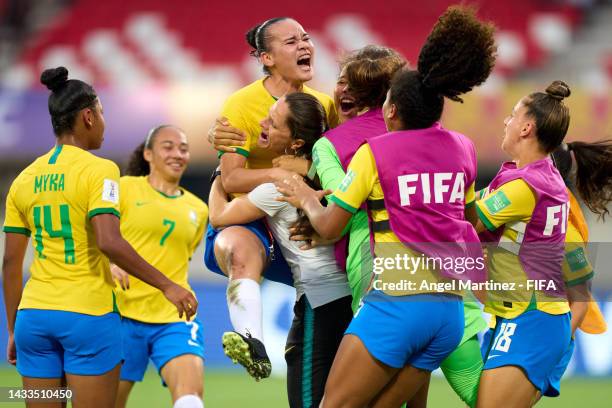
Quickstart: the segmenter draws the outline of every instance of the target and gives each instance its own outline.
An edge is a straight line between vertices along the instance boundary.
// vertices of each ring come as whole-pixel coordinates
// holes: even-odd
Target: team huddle
[[[588,231],[576,194],[591,211],[604,217],[612,197],[612,142],[564,142],[571,115],[563,100],[571,95],[569,86],[560,80],[521,98],[505,121],[501,148],[509,159],[486,188],[476,191],[477,151],[469,137],[439,124],[446,98],[456,102],[487,79],[496,62],[495,27],[478,19],[471,7],[450,7],[434,25],[413,67],[392,48],[370,45],[343,56],[333,98],[304,85],[313,78],[315,47],[301,24],[289,17],[272,18],[256,26],[245,36],[265,76],[230,95],[208,137],[221,161],[212,178],[208,206],[179,185],[190,158],[186,134],[176,125],[154,127],[132,155],[123,177],[115,163],[89,153],[102,145],[105,125],[102,104],[94,89],[61,67],[44,71],[40,81],[50,89],[49,110],[57,145],[26,168],[11,185],[6,204],[3,280],[9,335],[7,357],[23,378],[24,388],[42,389],[69,386],[74,407],[125,407],[134,384],[142,380],[150,358],[168,389],[175,408],[203,408],[204,360],[202,325],[196,316],[198,303],[187,280],[190,258],[204,239],[206,269],[228,277],[227,303],[233,331],[222,334],[224,353],[257,380],[270,376],[272,367],[265,348],[260,284],[264,277],[296,289],[293,321],[286,341],[287,393],[290,407],[426,407],[431,372],[439,367],[456,394],[470,407],[531,407],[543,396],[559,396],[561,378],[573,354],[575,330],[602,334],[607,326],[589,291],[593,272],[586,250]],[[30,236],[35,251],[30,277],[23,288],[22,267]],[[481,303],[492,320],[483,319]],[[66,406],[61,401],[44,406]]]

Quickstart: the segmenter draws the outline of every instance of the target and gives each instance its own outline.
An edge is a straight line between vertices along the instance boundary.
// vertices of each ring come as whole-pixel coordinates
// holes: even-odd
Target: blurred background
[[[43,69],[62,65],[68,67],[71,76],[93,84],[104,106],[107,129],[103,147],[98,153],[124,166],[131,151],[142,141],[151,127],[167,122],[184,128],[190,140],[192,160],[183,185],[207,201],[209,172],[217,165],[216,154],[206,141],[206,134],[227,95],[262,75],[260,65],[250,55],[244,35],[249,28],[269,18],[284,15],[295,17],[312,36],[315,46],[315,79],[308,85],[331,95],[338,70],[338,60],[342,53],[373,43],[394,47],[413,63],[428,33],[440,14],[454,1],[432,0],[422,3],[395,0],[338,2],[311,0],[305,3],[270,0],[256,3],[243,0],[227,2],[144,0],[0,0],[0,195],[2,220],[7,189],[17,174],[37,156],[49,151],[54,142],[47,106],[48,91],[38,82]],[[479,187],[489,182],[505,158],[500,148],[504,119],[521,96],[546,87],[552,80],[560,79],[570,84],[572,95],[566,101],[572,113],[568,140],[594,141],[612,137],[612,0],[485,0],[468,2],[479,6],[479,15],[497,24],[498,62],[489,80],[465,98],[465,104],[446,102],[443,125],[462,132],[475,140],[479,157]],[[220,346],[220,334],[230,328],[225,301],[225,280],[207,272],[201,263],[201,246],[192,261],[191,279],[201,301],[200,312],[206,336],[208,377],[207,402],[219,406],[236,406],[241,403],[231,391],[235,385],[253,392],[249,402],[264,406],[286,406],[283,381],[278,379],[256,386],[242,372],[232,369]],[[568,372],[567,392],[560,399],[545,401],[541,405],[570,406],[580,401],[588,406],[610,407],[612,392],[612,335],[589,336],[579,332],[576,351]],[[292,316],[293,292],[288,288],[266,283],[264,291],[266,323],[266,343],[274,361],[275,373],[283,376],[283,344]],[[594,290],[608,321],[612,323],[612,250],[612,225],[590,216],[591,240],[600,244],[593,258],[597,275]],[[168,400],[153,374],[131,406],[164,406]],[[441,379],[432,388],[431,406],[462,406]],[[18,384],[14,369],[0,368],[0,385]],[[0,344],[5,344],[6,330],[0,330]]]

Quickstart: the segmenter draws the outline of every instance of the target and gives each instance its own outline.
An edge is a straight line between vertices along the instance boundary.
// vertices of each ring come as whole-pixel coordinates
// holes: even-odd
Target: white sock
[[[245,336],[248,331],[253,337],[263,342],[262,304],[260,287],[259,283],[251,279],[237,279],[230,281],[227,291],[227,299],[230,318],[232,324],[235,331]]]
[[[196,395],[184,395],[177,399],[172,408],[204,408],[203,400]]]

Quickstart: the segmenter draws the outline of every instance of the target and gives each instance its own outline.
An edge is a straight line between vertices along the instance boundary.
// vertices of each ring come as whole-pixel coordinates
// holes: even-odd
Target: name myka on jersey
[[[433,291],[438,292],[472,290],[473,291],[507,291],[522,290],[531,291],[535,290],[540,291],[556,291],[556,285],[554,281],[550,280],[527,280],[523,283],[509,282],[497,282],[493,280],[488,280],[484,282],[473,282],[469,280],[453,280],[445,282],[431,282],[427,280],[415,281],[404,279],[397,281],[387,282],[382,279],[374,279],[373,286],[375,290],[392,291]]]

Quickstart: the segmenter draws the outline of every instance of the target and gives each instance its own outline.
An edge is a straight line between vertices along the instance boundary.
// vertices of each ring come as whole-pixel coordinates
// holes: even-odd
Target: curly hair
[[[391,102],[397,106],[399,116],[406,129],[428,128],[441,117],[445,97],[454,101],[463,102],[460,96],[470,91],[476,86],[482,84],[489,76],[494,66],[496,58],[496,47],[494,38],[495,26],[491,23],[478,20],[474,8],[465,6],[451,6],[440,17],[428,37],[420,52],[418,59],[417,70],[403,70],[397,73],[391,83]]]

